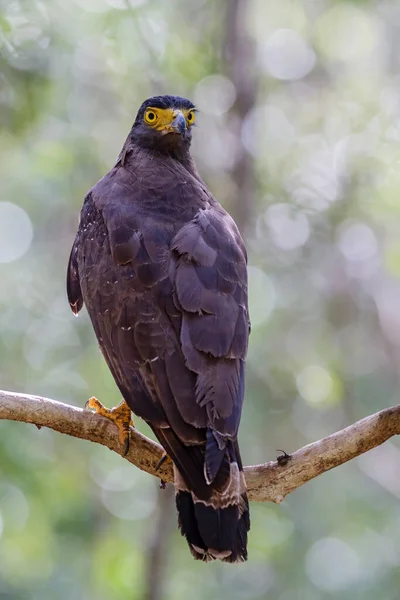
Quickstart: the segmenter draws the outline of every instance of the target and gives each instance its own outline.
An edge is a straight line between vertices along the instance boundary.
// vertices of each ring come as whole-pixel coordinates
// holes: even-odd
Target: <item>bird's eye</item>
[[[187,114],[187,123],[189,124],[193,124],[195,120],[195,113],[192,111]]]
[[[152,110],[145,112],[145,122],[149,124],[154,124],[157,120],[157,114]]]

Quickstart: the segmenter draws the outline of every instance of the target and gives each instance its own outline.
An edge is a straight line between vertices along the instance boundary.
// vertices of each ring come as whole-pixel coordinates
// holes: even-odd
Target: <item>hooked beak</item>
[[[171,124],[171,128],[174,133],[177,133],[183,136],[185,134],[186,130],[186,120],[182,112],[178,111],[178,112],[173,121]]]

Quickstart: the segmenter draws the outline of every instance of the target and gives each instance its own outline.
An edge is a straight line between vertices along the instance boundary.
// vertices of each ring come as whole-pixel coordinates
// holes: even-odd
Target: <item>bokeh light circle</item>
[[[338,244],[342,253],[348,261],[354,262],[358,262],[370,260],[377,254],[378,248],[378,243],[375,235],[372,229],[366,224],[359,222],[345,221],[339,228],[339,235]]]
[[[23,256],[28,250],[33,238],[33,228],[29,216],[21,207],[9,202],[0,202],[0,263],[9,263]]]
[[[343,590],[347,588],[358,580],[360,573],[360,562],[357,553],[345,542],[337,538],[327,537],[319,540],[312,545],[306,556],[306,571],[309,578],[316,587],[322,590],[332,592]]]
[[[334,398],[334,382],[329,372],[319,365],[308,365],[297,375],[296,382],[299,392],[306,402],[312,405],[322,405],[331,403]]]
[[[227,77],[220,75],[211,75],[202,79],[197,85],[194,92],[194,99],[195,103],[202,112],[210,115],[219,116],[226,113],[231,107],[235,101],[236,97],[236,90],[234,84]]]
[[[300,247],[306,243],[310,234],[309,222],[307,216],[302,212],[293,208],[290,204],[278,203],[270,206],[265,213],[265,219],[272,239],[275,246],[285,250],[291,250]]]
[[[249,292],[249,305],[252,327],[255,328],[261,325],[268,320],[276,304],[276,293],[274,285],[271,279],[266,275],[264,271],[257,267],[253,266],[248,266]]]
[[[300,35],[296,31],[289,29],[279,29],[273,33],[267,42],[263,45],[261,53],[261,62],[267,72],[272,76],[278,79],[285,80],[299,80],[306,76],[314,67],[316,60],[315,54]]]

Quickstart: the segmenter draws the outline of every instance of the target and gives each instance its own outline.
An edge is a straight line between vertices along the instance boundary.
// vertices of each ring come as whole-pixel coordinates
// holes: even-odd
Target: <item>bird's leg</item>
[[[130,427],[135,425],[134,424],[131,413],[131,410],[124,400],[117,406],[111,409],[106,408],[97,398],[91,397],[85,404],[85,409],[94,409],[96,413],[101,415],[114,422],[118,428],[119,432],[119,440],[124,451],[123,455],[125,456],[128,452],[130,443]]]

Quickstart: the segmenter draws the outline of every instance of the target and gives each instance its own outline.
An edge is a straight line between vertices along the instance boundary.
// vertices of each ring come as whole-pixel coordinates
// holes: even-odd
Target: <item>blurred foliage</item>
[[[398,401],[400,344],[400,180],[399,157],[400,121],[400,6],[396,0],[338,1],[248,0],[240,28],[254,46],[254,60],[243,66],[258,80],[255,105],[239,124],[233,107],[239,92],[227,75],[232,68],[224,50],[227,34],[226,3],[209,0],[1,0],[0,5],[0,178],[0,387],[45,396],[80,405],[93,393],[111,407],[119,401],[117,390],[100,355],[86,313],[74,320],[65,297],[65,270],[84,194],[113,164],[142,100],[154,93],[188,95],[201,109],[192,147],[200,172],[225,207],[235,213],[238,201],[248,207],[248,222],[241,222],[249,250],[250,300],[253,326],[248,361],[247,391],[240,436],[243,459],[247,465],[275,458],[277,447],[290,451]],[[28,425],[0,421],[0,598],[5,600],[134,599],[144,598],[149,539],[157,506],[157,482],[102,448]],[[295,600],[398,599],[400,582],[400,452],[398,443],[392,442],[300,488],[280,506],[253,504],[248,564],[237,566],[195,563],[175,527],[169,546],[163,598],[201,600],[211,598]],[[252,158],[254,197],[240,197],[235,168],[242,153]]]

